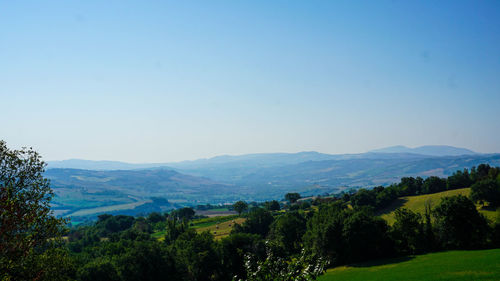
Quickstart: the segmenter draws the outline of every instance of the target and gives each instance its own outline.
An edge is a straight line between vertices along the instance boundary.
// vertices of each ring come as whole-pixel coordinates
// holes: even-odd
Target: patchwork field
[[[68,215],[72,216],[85,216],[95,214],[110,212],[116,211],[133,209],[144,204],[153,202],[151,201],[153,200],[145,200],[143,201],[139,201],[131,203],[125,204],[107,206],[95,208],[85,209],[80,210],[70,214]]]
[[[219,217],[223,216],[236,215],[237,213],[238,212],[228,210],[228,208],[217,208],[219,209],[202,210],[198,210],[196,211],[196,215],[206,216],[211,217]]]
[[[382,260],[329,269],[325,274],[317,279],[320,281],[346,281],[385,280],[383,281],[400,280],[410,281],[416,280],[500,280],[500,249],[495,249],[491,250],[461,251],[454,251],[428,254],[405,258]]]
[[[190,225],[193,228],[199,233],[206,231],[209,231],[213,235],[215,239],[220,239],[225,237],[229,235],[235,223],[242,224],[245,220],[245,218],[238,217],[237,215],[231,215],[227,216],[223,216],[211,217],[193,220]],[[165,231],[158,231],[160,232],[153,233],[152,237],[159,239],[160,241],[164,239]]]
[[[441,200],[441,198],[449,196],[460,195],[469,196],[470,192],[470,188],[464,188],[460,189],[446,191],[432,194],[413,196],[402,197],[398,199],[391,205],[387,208],[380,212],[381,217],[385,219],[388,223],[392,225],[395,220],[395,210],[399,208],[406,208],[419,213],[423,214],[425,210],[425,206],[428,201],[433,207],[437,205]],[[494,221],[497,216],[497,212],[494,210],[489,210],[478,206],[478,210],[488,218],[489,220]]]
[[[229,235],[235,223],[242,224],[245,220],[245,218],[235,218],[230,220],[229,220],[218,223],[214,223],[208,226],[200,227],[196,228],[196,231],[200,233],[201,232],[208,231],[213,234],[214,238],[218,240],[219,239],[223,238]]]

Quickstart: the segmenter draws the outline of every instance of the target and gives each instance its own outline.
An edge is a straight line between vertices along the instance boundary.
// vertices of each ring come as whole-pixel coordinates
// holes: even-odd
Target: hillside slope
[[[459,195],[469,196],[470,192],[470,188],[464,188],[462,189],[450,190],[437,193],[414,196],[410,196],[402,197],[398,199],[388,207],[383,210],[379,213],[389,224],[393,224],[395,219],[395,210],[399,208],[405,208],[421,214],[425,213],[425,206],[428,202],[433,207],[440,203],[441,198],[450,196]],[[477,205],[479,211],[483,214],[489,219],[494,221],[497,215],[496,211],[484,209]]]
[[[86,216],[106,212],[119,211],[131,214],[150,211],[155,208],[151,204],[162,206],[161,210],[176,207],[172,204],[189,202],[194,203],[204,203],[221,201],[225,202],[241,198],[233,193],[233,186],[219,183],[209,179],[182,174],[175,171],[164,169],[98,171],[71,169],[48,169],[45,173],[46,177],[51,180],[51,185],[55,193],[53,208],[57,215],[67,215]]]
[[[495,249],[491,250],[461,251],[455,251],[435,253],[406,258],[401,258],[375,261],[349,266],[344,266],[330,269],[322,276],[317,280],[322,281],[348,281],[358,281],[373,280],[394,281],[404,280],[408,281],[415,280],[448,280],[452,281],[469,280],[499,280],[500,276],[500,249]]]

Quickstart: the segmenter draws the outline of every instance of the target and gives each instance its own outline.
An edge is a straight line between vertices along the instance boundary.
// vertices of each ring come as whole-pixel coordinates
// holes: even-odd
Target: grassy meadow
[[[237,215],[231,215],[227,216],[223,216],[203,218],[194,220],[190,223],[190,227],[194,228],[198,233],[209,231],[213,235],[215,239],[220,239],[225,237],[229,235],[235,223],[242,224],[245,220],[245,218],[238,217]],[[156,238],[160,241],[164,239],[166,233],[163,229],[163,231],[159,231],[152,234],[152,237]]]
[[[385,209],[380,212],[381,217],[386,220],[389,224],[393,224],[395,220],[395,210],[399,208],[406,208],[418,213],[423,214],[425,211],[425,206],[426,202],[430,203],[432,207],[436,206],[440,202],[441,198],[450,196],[459,195],[470,196],[470,188],[464,188],[462,189],[450,190],[437,193],[421,195],[413,196],[409,196],[398,198],[395,202]],[[491,221],[495,221],[498,213],[494,210],[488,210],[478,205],[478,210],[483,214]]]
[[[225,237],[229,235],[235,223],[242,224],[245,220],[245,218],[239,218],[241,217],[237,218],[234,218],[230,220],[226,220],[219,223],[214,223],[210,225],[196,228],[196,231],[199,233],[206,231],[208,231],[213,234],[214,238],[216,239],[220,239]]]
[[[374,261],[370,262],[338,267],[329,270],[317,280],[320,281],[346,281],[385,280],[383,281],[400,280],[410,281],[413,280],[451,280],[457,281],[464,280],[500,280],[500,249],[494,249],[492,250],[456,251],[434,253],[405,258],[400,258]]]

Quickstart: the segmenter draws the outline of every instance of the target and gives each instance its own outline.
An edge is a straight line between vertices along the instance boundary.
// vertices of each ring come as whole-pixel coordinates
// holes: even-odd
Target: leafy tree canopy
[[[233,204],[233,209],[240,215],[242,215],[240,214],[248,209],[248,204],[243,201],[238,201]]]
[[[20,150],[10,150],[4,141],[0,141],[0,279],[4,280],[49,279],[54,271],[63,270],[59,265],[49,269],[44,266],[44,262],[54,262],[46,255],[55,254],[62,257],[61,253],[49,250],[54,248],[62,235],[64,230],[65,221],[54,217],[50,209],[50,201],[54,195],[50,187],[50,183],[43,175],[45,164],[38,153],[30,148],[24,148]],[[64,261],[58,264],[64,266]]]

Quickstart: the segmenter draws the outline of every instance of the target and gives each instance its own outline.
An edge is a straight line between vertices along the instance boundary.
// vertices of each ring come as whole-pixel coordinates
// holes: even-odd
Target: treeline
[[[245,214],[246,220],[242,225],[236,224],[229,236],[216,242],[210,232],[197,233],[190,225],[189,207],[170,214],[151,213],[148,217],[137,218],[121,215],[117,216],[101,215],[95,225],[72,228],[67,237],[67,247],[71,253],[70,258],[76,273],[70,277],[80,280],[237,280],[268,280],[269,276],[288,276],[289,280],[313,280],[321,273],[327,262],[320,260],[312,261],[310,256],[302,252],[302,237],[305,233],[308,216],[306,212],[288,212],[280,215],[261,207],[256,207]],[[164,233],[159,241],[153,234],[160,230]],[[290,262],[292,257],[299,257],[298,261]],[[316,264],[316,268],[309,268],[310,263]],[[178,216],[186,212],[189,216]]]
[[[444,191],[471,187],[471,197],[474,201],[487,202],[494,207],[500,205],[500,168],[496,167],[491,167],[487,164],[482,164],[477,167],[473,167],[470,171],[467,169],[457,171],[447,178],[441,178],[434,176],[424,179],[420,177],[403,177],[399,184],[393,184],[387,187],[379,186],[372,189],[360,189],[351,194],[347,193],[343,193],[343,201],[350,201],[355,206],[359,207],[366,206],[370,206],[378,210],[382,209],[388,206],[400,197],[435,193]]]

